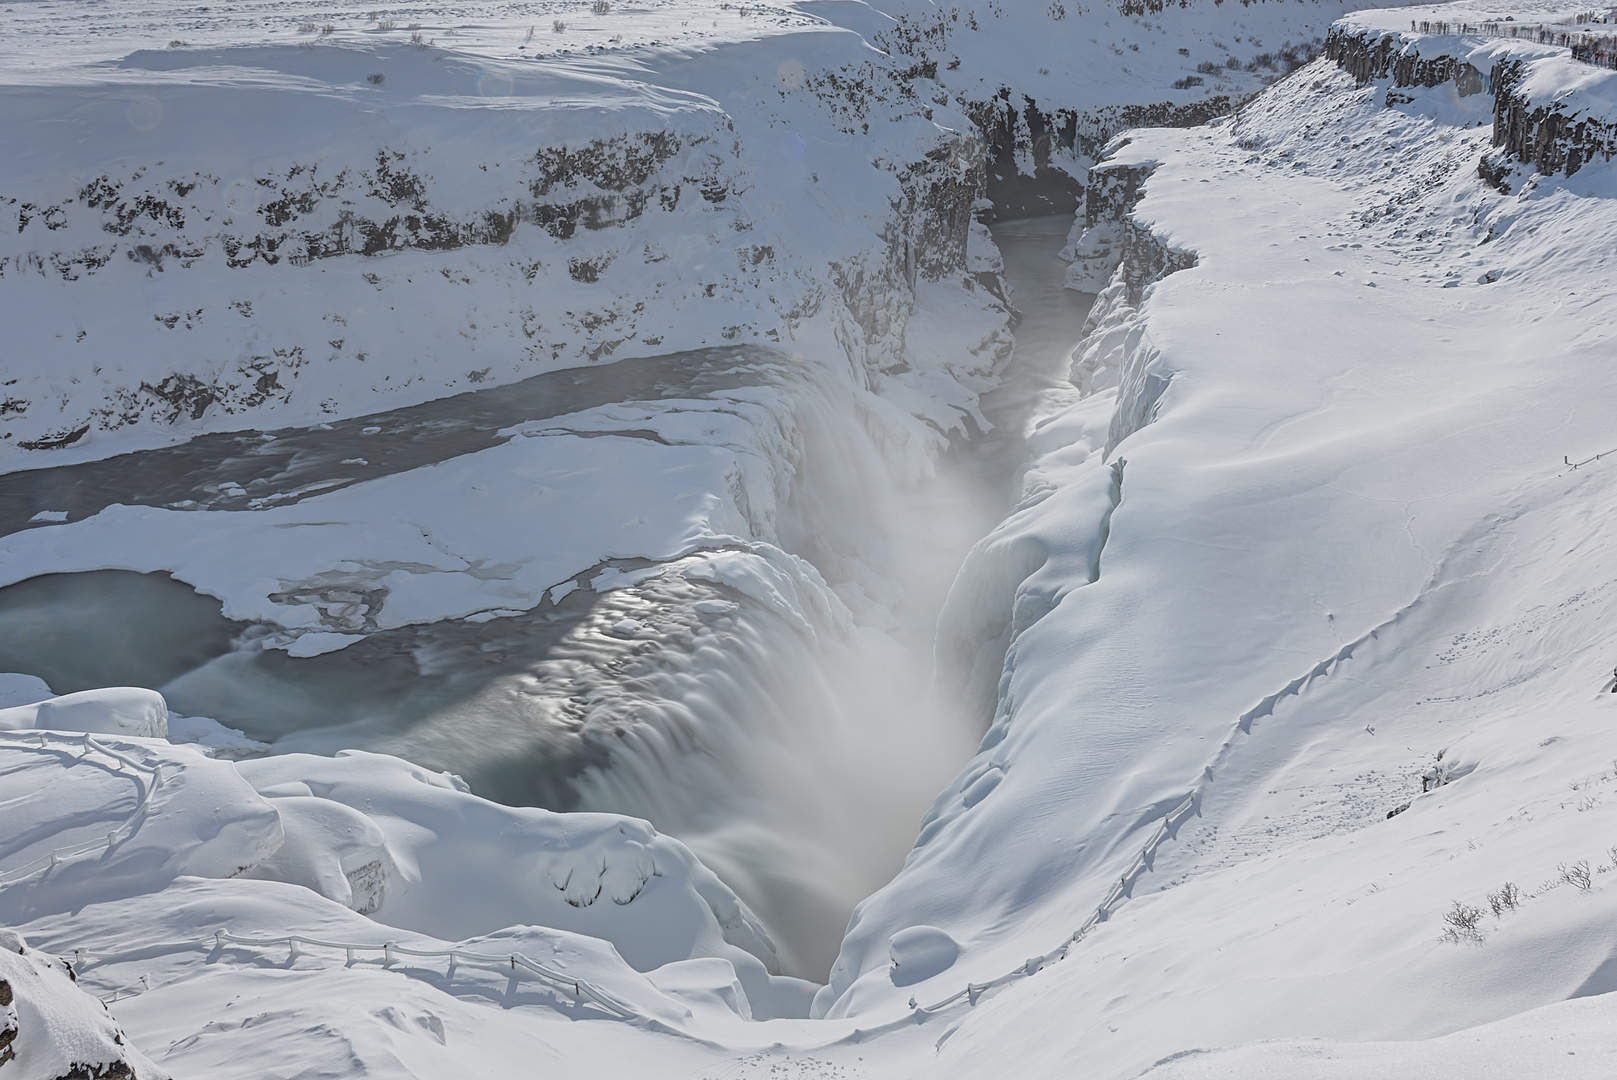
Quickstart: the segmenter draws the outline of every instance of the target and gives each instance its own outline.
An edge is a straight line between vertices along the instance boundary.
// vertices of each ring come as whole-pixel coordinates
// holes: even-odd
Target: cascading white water
[[[930,802],[969,754],[987,716],[972,715],[966,699],[935,692],[931,656],[936,620],[961,559],[1016,499],[1025,436],[1039,416],[1074,395],[1066,371],[1089,300],[1060,288],[1066,219],[1006,223],[995,230],[1022,319],[1002,386],[982,402],[993,429],[945,454],[930,478],[913,446],[895,450],[890,429],[857,395],[814,369],[666,357],[640,376],[627,361],[619,369],[625,396],[696,397],[741,385],[772,395],[772,419],[757,436],[783,500],[758,544],[661,563],[615,559],[582,580],[598,582],[525,614],[478,623],[456,621],[382,631],[340,652],[302,660],[262,646],[263,628],[232,626],[196,608],[195,594],[169,581],[125,574],[75,575],[0,591],[0,629],[37,624],[41,606],[99,612],[101,632],[132,639],[130,610],[161,622],[166,607],[208,641],[236,634],[235,645],[176,662],[173,648],[140,641],[120,650],[119,682],[156,683],[180,712],[215,716],[284,751],[331,753],[350,746],[389,752],[464,775],[478,792],[508,802],[637,815],[685,841],[749,903],[776,935],[786,972],[823,980],[853,906],[896,873]],[[36,669],[67,691],[106,675],[85,657],[82,635],[0,648],[0,668]],[[512,393],[513,405],[466,427],[466,405],[417,406],[410,423],[438,439],[452,410],[470,446],[535,414],[535,401]],[[417,467],[423,442],[410,441],[399,450]],[[594,383],[593,401],[614,399]]]

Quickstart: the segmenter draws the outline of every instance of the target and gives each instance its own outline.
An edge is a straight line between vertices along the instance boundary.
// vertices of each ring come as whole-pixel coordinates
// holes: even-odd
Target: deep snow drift
[[[48,614],[64,597],[107,596],[107,610],[170,612],[200,633],[152,642],[85,622],[98,655],[167,658],[171,704],[240,684],[287,688],[286,671],[375,667],[376,710],[333,678],[280,715],[166,716],[138,735],[138,697],[90,736],[11,731],[47,712],[32,681],[0,685],[0,804],[18,827],[0,839],[0,920],[20,930],[33,971],[73,971],[156,1069],[173,1073],[452,1075],[519,1062],[612,1075],[1131,1076],[1610,1075],[1614,957],[1610,597],[1611,449],[1612,74],[1523,39],[1419,33],[1409,24],[1569,18],[1571,9],[1362,11],[1335,26],[1328,53],[1213,125],[1124,135],[1091,174],[1070,281],[1104,286],[1088,316],[1019,287],[1018,355],[1007,357],[998,255],[970,225],[934,275],[907,266],[939,204],[909,218],[903,182],[883,180],[816,211],[791,280],[825,285],[858,251],[901,254],[786,337],[709,341],[703,304],[670,301],[668,361],[626,391],[517,419],[433,401],[448,384],[418,385],[364,422],[373,383],[344,383],[331,437],[383,448],[321,458],[315,433],[231,436],[222,455],[141,458],[176,466],[122,506],[111,453],[207,429],[306,423],[295,402],[201,410],[195,428],[116,426],[49,453],[84,482],[5,489],[84,502],[29,506],[35,522],[2,538],[11,647],[59,662]],[[799,864],[774,893],[800,897],[858,861],[855,842],[904,812],[888,780],[950,769],[933,703],[876,699],[871,713],[845,712],[847,692],[900,689],[936,609],[939,697],[987,735],[932,806],[897,877],[859,903],[825,987],[782,976],[794,943],[749,901],[747,834],[796,835]],[[681,823],[665,832],[628,817],[495,805],[409,757],[461,754],[474,785],[496,783],[503,748],[469,737],[472,690],[533,698],[534,761],[614,739],[611,768],[581,752],[554,780],[578,800]],[[1002,230],[1007,278],[1041,258],[1052,290],[1065,223]],[[320,254],[279,274],[464,257],[466,243],[443,250]],[[437,728],[386,699],[398,656],[448,710]],[[832,775],[849,779],[840,822],[821,828],[794,801]],[[940,554],[963,543],[924,524],[998,520],[950,581]],[[718,56],[782,57],[795,15],[760,8],[777,28]],[[770,121],[736,105],[737,169],[768,171],[747,140]],[[1004,419],[952,473],[948,441]],[[457,443],[440,457],[413,434],[442,421]],[[753,230],[773,228],[805,225],[760,200]],[[222,613],[170,582],[135,575],[162,570],[219,598]],[[330,753],[360,736],[404,754]],[[912,164],[952,137],[936,130],[910,144]],[[654,767],[676,783],[612,785]],[[139,279],[184,292],[174,267]],[[80,83],[70,64],[39,95]],[[822,770],[805,751],[850,749]],[[1009,472],[1011,506],[985,496]]]

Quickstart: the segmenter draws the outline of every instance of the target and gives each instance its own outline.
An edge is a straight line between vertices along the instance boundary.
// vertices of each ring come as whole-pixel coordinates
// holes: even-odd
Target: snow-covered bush
[[[1520,906],[1523,896],[1520,889],[1513,883],[1507,881],[1496,891],[1488,894],[1487,900],[1496,918],[1508,911],[1513,911]]]
[[[1578,860],[1570,864],[1562,863],[1558,866],[1559,879],[1562,883],[1571,885],[1582,892],[1590,891],[1592,884],[1592,880],[1590,866],[1587,860]]]
[[[1480,923],[1484,913],[1480,908],[1456,900],[1449,911],[1444,914],[1443,921],[1445,928],[1442,935],[1442,940],[1454,943],[1464,942],[1479,943],[1483,940]]]

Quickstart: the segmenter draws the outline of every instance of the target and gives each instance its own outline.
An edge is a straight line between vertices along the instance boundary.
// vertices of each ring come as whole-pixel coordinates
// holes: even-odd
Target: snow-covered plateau
[[[40,0],[0,12],[0,670],[0,942],[0,1079],[568,1074],[732,1078],[1598,1078],[1617,1076],[1617,689],[1610,605],[1617,596],[1617,289],[1617,15],[1541,0],[1356,10],[1351,2],[853,0],[420,3],[360,12],[284,1]]]

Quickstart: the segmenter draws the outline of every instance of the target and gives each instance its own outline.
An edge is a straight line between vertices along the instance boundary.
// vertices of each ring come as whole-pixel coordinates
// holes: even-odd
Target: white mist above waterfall
[[[999,521],[1019,496],[1026,438],[1040,420],[1078,397],[1067,375],[1091,297],[1061,287],[1065,263],[1057,257],[1070,222],[1060,217],[1009,222],[994,229],[1020,318],[1014,353],[982,409],[993,428],[944,455],[934,474],[916,483],[846,400],[805,392],[796,412],[803,444],[796,486],[778,525],[782,545],[813,564],[853,615],[853,625],[840,633],[820,632],[812,644],[783,620],[754,617],[746,630],[677,650],[697,660],[692,682],[722,687],[717,694],[669,693],[645,704],[663,715],[631,753],[620,753],[581,784],[586,808],[644,815],[684,840],[758,911],[778,938],[794,972],[820,980],[836,953],[849,911],[900,868],[928,806],[969,756],[988,720],[977,695],[955,694],[956,679],[938,680],[932,655],[939,614],[967,551]],[[677,727],[692,740],[675,750],[667,735]]]

